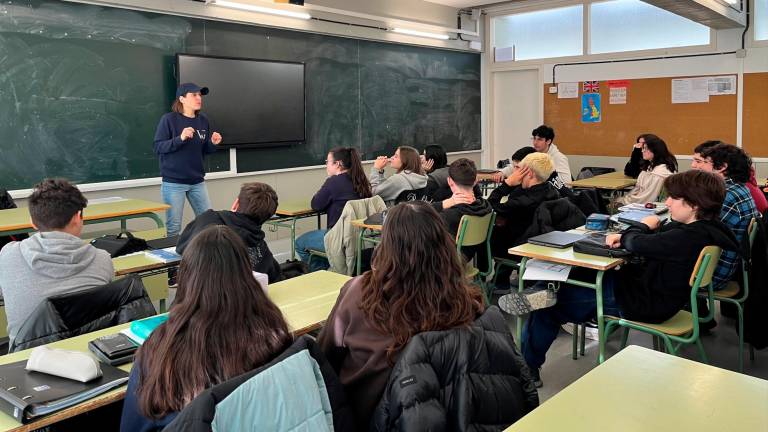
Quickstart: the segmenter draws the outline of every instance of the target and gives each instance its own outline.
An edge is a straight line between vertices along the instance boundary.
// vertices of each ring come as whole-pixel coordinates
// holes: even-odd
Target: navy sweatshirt
[[[347,172],[341,174],[328,177],[320,190],[316,193],[312,199],[311,204],[312,209],[319,211],[325,211],[327,214],[327,228],[330,229],[335,225],[340,217],[346,202],[350,200],[357,200],[361,198],[354,189],[351,178]]]
[[[157,127],[154,139],[154,152],[159,156],[161,176],[164,182],[187,184],[197,184],[203,182],[205,173],[203,163],[203,155],[216,152],[216,148],[210,137],[212,133],[207,117],[201,113],[194,118],[189,118],[175,112],[169,112],[162,117]],[[192,138],[182,141],[180,135],[185,127],[191,127],[196,130]]]

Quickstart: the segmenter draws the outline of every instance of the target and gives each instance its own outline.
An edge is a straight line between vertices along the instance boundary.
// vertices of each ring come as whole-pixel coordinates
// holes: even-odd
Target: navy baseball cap
[[[201,87],[193,83],[182,83],[178,88],[176,94],[176,98],[184,96],[188,93],[200,92],[201,95],[206,95],[209,93],[209,89],[206,87]]]

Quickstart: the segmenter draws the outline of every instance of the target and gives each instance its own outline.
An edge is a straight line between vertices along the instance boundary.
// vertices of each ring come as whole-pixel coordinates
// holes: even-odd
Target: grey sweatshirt
[[[23,323],[40,303],[48,297],[81,289],[96,287],[110,282],[114,275],[112,260],[107,252],[95,248],[78,237],[62,232],[51,231],[38,233],[20,242],[8,243],[0,252],[0,290],[4,298],[8,324],[8,337],[13,341]]]
[[[387,178],[375,168],[371,168],[370,181],[373,194],[381,197],[389,207],[402,191],[420,189],[426,186],[428,179],[427,175],[417,174],[407,170],[393,175]]]

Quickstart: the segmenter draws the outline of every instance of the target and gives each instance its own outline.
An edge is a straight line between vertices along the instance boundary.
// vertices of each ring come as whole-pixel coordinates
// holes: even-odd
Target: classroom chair
[[[709,305],[709,312],[708,316],[700,318],[700,322],[707,322],[713,320],[715,311],[714,301],[730,303],[736,307],[738,315],[738,333],[739,339],[738,354],[739,372],[743,372],[743,350],[744,346],[743,325],[743,309],[749,293],[749,271],[751,264],[751,258],[742,259],[742,284],[736,281],[730,281],[723,290],[711,292],[702,292],[698,294],[700,298],[704,298],[708,299]],[[750,253],[757,234],[758,225],[753,217],[748,227],[748,241]],[[754,349],[750,344],[750,360],[754,360]]]
[[[638,330],[652,335],[654,339],[654,348],[661,347],[659,340],[663,342],[668,353],[675,355],[682,344],[696,344],[703,363],[709,363],[700,338],[697,299],[699,289],[705,287],[712,296],[712,276],[721,254],[721,249],[716,246],[706,246],[701,252],[695,265],[689,282],[691,287],[690,298],[691,312],[682,310],[664,323],[656,324],[646,323],[609,316],[605,316],[606,322],[604,336],[599,342],[603,347],[614,328],[619,326],[624,328],[621,344],[621,349],[626,346],[628,335],[630,329]],[[678,343],[673,346],[672,341]]]
[[[307,264],[307,265],[311,270],[312,266],[312,263],[313,259],[324,259],[327,261],[328,257],[326,253],[324,251],[320,251],[312,249],[308,249],[309,254],[309,258]]]
[[[487,304],[490,304],[491,296],[491,290],[487,287],[486,280],[487,276],[493,271],[493,261],[490,259],[491,255],[491,247],[490,245],[491,235],[495,222],[496,212],[491,212],[484,216],[475,216],[463,215],[460,221],[456,239],[457,250],[459,254],[462,254],[462,248],[485,244],[486,256],[490,258],[486,260],[486,268],[482,270],[473,265],[469,265],[467,269],[467,277],[471,279],[475,279],[479,284],[483,292]],[[475,264],[477,264],[477,257],[475,257]]]

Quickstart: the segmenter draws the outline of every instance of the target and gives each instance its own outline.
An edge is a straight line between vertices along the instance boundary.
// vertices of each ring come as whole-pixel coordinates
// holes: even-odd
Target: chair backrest
[[[701,251],[690,278],[689,284],[693,288],[697,289],[711,285],[713,274],[721,253],[721,248],[714,246],[706,246]]]
[[[691,287],[690,304],[693,321],[694,331],[694,335],[698,335],[698,330],[699,318],[697,300],[699,289],[706,286],[708,294],[708,300],[710,307],[710,318],[713,312],[713,295],[712,278],[722,251],[720,247],[710,245],[703,248],[695,265],[689,281]]]
[[[140,278],[136,277],[125,277],[101,286],[66,293],[50,297],[40,303],[22,325],[11,344],[8,351],[13,352],[45,344],[142,318],[153,316],[156,312]]]
[[[457,233],[456,242],[459,252],[463,246],[473,246],[481,244],[487,241],[490,237],[495,221],[495,212],[491,212],[484,216],[474,216],[466,215],[462,216]]]

